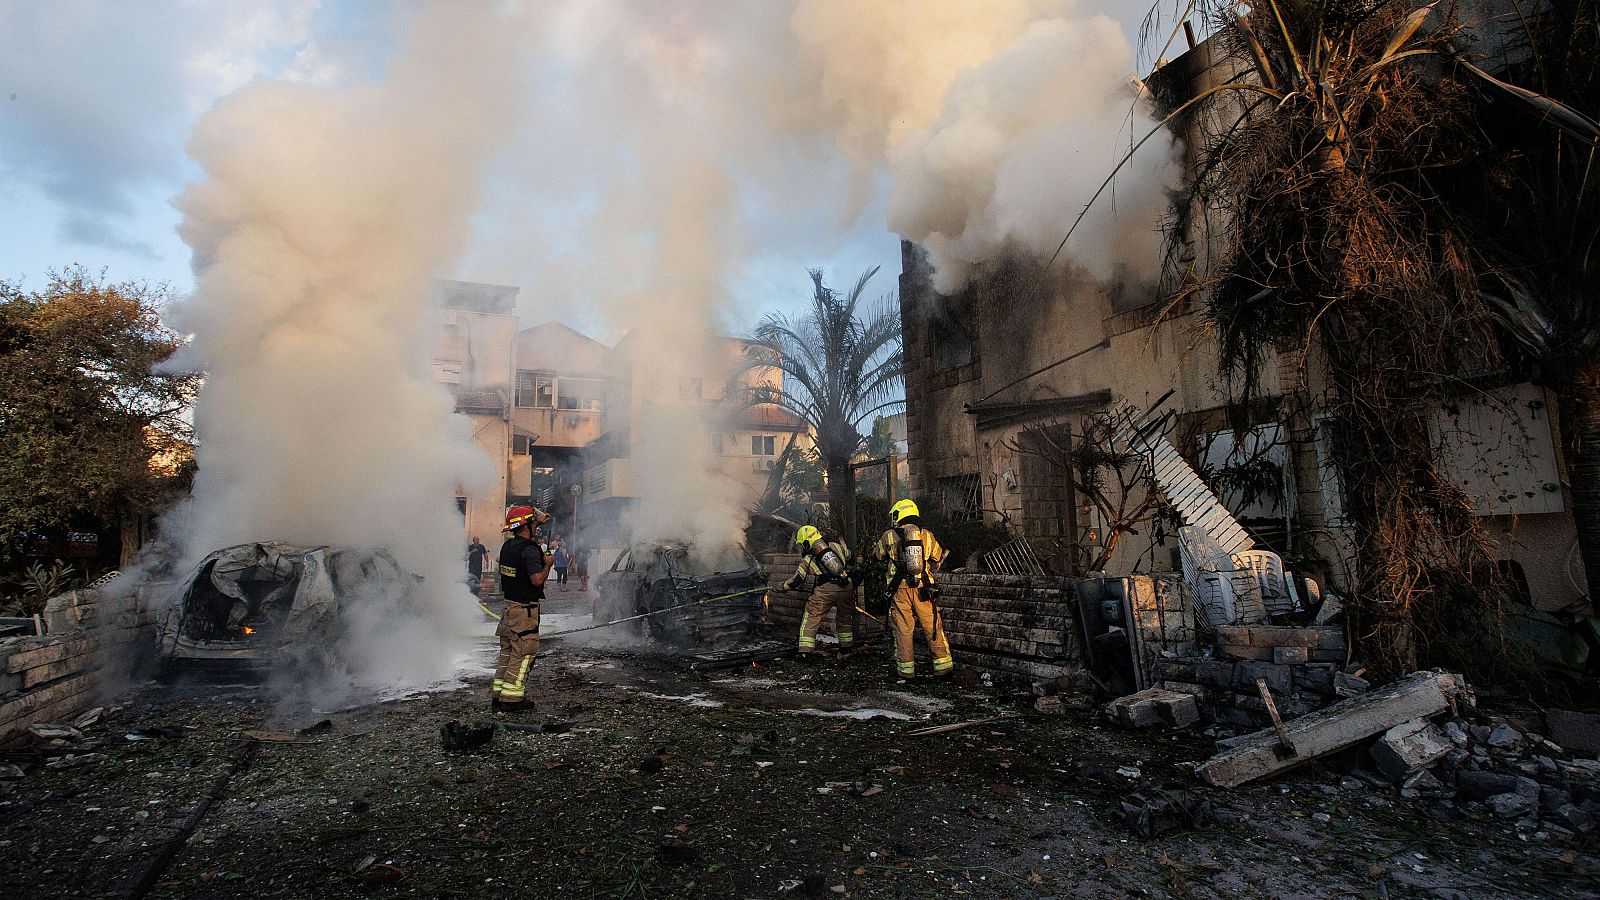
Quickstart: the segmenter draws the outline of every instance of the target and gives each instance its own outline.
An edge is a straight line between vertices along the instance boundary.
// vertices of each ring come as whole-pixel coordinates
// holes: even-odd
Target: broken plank
[[[925,736],[959,731],[1018,718],[1015,714],[998,716],[943,725],[920,728],[905,732],[909,736]]]
[[[1453,699],[1466,699],[1467,691],[1463,678],[1447,673],[1418,672],[1385,686],[1307,714],[1283,724],[1282,740],[1290,742],[1297,752],[1287,758],[1279,757],[1280,735],[1272,728],[1247,736],[1231,748],[1202,763],[1196,771],[1200,778],[1213,786],[1230,788],[1285,771],[1321,756],[1336,752],[1413,719],[1433,716],[1447,709]]]

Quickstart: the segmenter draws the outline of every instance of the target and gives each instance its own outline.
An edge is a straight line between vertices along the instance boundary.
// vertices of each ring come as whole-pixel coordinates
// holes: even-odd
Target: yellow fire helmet
[[[811,544],[822,540],[822,535],[819,529],[810,525],[805,525],[798,529],[795,539],[795,543],[803,548],[808,548]]]
[[[919,510],[915,502],[910,499],[903,499],[893,505],[890,512],[893,523],[897,525],[909,517],[920,516]]]

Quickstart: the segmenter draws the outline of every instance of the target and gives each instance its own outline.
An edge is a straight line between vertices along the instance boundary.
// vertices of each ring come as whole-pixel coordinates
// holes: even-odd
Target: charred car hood
[[[160,653],[169,659],[257,661],[267,659],[286,646],[320,643],[334,637],[341,607],[379,597],[409,596],[417,579],[405,572],[384,549],[302,547],[270,542],[228,546],[206,556],[172,594],[160,618]]]

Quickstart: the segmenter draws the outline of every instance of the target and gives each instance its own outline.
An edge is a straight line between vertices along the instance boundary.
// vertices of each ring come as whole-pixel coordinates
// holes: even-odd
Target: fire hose
[[[765,586],[708,598],[677,606],[669,607],[620,619],[543,635],[544,640],[602,628],[690,608],[758,593],[766,593],[769,589]],[[497,620],[502,617],[489,610],[481,601],[477,604],[488,615]]]

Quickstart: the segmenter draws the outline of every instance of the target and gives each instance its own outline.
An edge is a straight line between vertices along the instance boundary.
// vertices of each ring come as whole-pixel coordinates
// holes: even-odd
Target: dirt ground
[[[966,676],[933,684],[897,683],[883,647],[843,660],[782,660],[726,672],[689,674],[666,655],[549,643],[531,678],[539,712],[501,721],[571,723],[564,733],[498,733],[488,747],[466,756],[442,753],[439,731],[445,721],[488,719],[486,676],[470,687],[331,714],[332,725],[282,741],[242,741],[245,731],[285,727],[263,687],[149,684],[124,697],[87,735],[106,740],[98,758],[73,768],[48,769],[40,757],[12,756],[26,771],[0,798],[0,898],[101,896],[123,892],[230,765],[236,772],[156,885],[153,895],[196,897],[418,896],[439,897],[1103,897],[1600,897],[1596,848],[1517,834],[1502,821],[1465,819],[1449,804],[1402,800],[1390,789],[1319,767],[1232,793],[1201,788],[1182,764],[1208,757],[1213,743],[1194,734],[1126,733],[1104,724],[1087,706],[1056,717],[1034,713],[1025,686]],[[1194,790],[1211,801],[1214,817],[1200,829],[1144,840],[1122,822],[1120,799],[1139,786]],[[917,738],[913,728],[1002,716],[1014,717],[980,727]],[[126,740],[140,728],[154,739]]]

